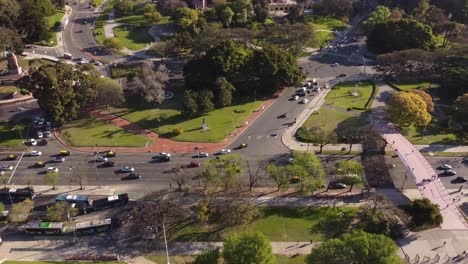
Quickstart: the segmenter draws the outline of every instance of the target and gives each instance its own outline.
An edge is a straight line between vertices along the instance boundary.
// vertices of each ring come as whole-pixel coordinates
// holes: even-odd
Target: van
[[[73,58],[72,54],[68,53],[64,53],[64,58],[67,59],[73,59]]]

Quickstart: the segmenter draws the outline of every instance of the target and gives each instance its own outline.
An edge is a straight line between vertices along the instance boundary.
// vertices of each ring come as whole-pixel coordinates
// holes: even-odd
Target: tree
[[[314,131],[315,137],[316,142],[318,143],[320,148],[318,153],[322,153],[323,147],[329,144],[332,144],[337,142],[337,136],[335,132],[333,131],[327,131],[322,128],[319,128]]]
[[[169,78],[169,71],[164,64],[160,64],[156,71],[153,70],[152,62],[144,62],[142,66],[142,74],[135,79],[135,86],[137,93],[144,97],[145,101],[152,103],[156,103],[160,104],[164,101],[165,97],[166,82]]]
[[[358,183],[362,183],[364,180],[364,170],[362,165],[358,162],[351,160],[342,160],[344,161],[340,161],[335,165],[334,172],[335,170],[335,175],[337,175],[342,178],[342,181],[346,184],[350,185],[350,191],[352,191],[353,186]]]
[[[377,6],[376,8],[368,17],[363,23],[363,25],[367,32],[371,32],[375,26],[375,25],[385,23],[390,19],[391,12],[389,8],[385,6]]]
[[[411,216],[412,221],[414,225],[419,226],[427,226],[434,227],[438,226],[443,223],[443,218],[440,212],[440,208],[437,204],[433,204],[428,198],[424,198],[422,199],[417,199],[412,201],[408,204],[407,211]]]
[[[322,243],[317,247],[313,248],[311,253],[306,259],[307,264],[329,264],[352,263],[369,263],[392,264],[398,264],[402,262],[396,254],[397,247],[391,239],[385,236],[377,234],[371,234],[361,231],[355,231],[350,234],[344,234],[341,238],[329,239]]]
[[[314,153],[306,151],[293,151],[293,159],[292,163],[288,168],[291,176],[299,176],[301,183],[301,189],[304,191],[313,191],[322,186],[324,181],[325,171],[322,164],[320,160]]]
[[[62,222],[70,220],[78,214],[78,209],[71,207],[69,203],[62,201],[61,202],[57,202],[47,208],[46,220],[48,221],[55,222]]]
[[[418,4],[416,8],[413,10],[413,14],[416,18],[420,19],[424,18],[430,7],[429,2],[428,0],[421,0]]]
[[[427,112],[430,113],[434,112],[435,108],[432,98],[432,96],[428,93],[423,90],[412,90],[411,92],[415,93],[423,99],[427,106]]]
[[[193,264],[218,264],[218,262],[221,256],[219,249],[208,249],[210,250],[205,250],[201,253],[197,255],[196,254],[195,260],[190,263]]]
[[[216,80],[217,100],[217,102],[218,106],[222,108],[228,106],[232,105],[232,94],[235,90],[235,88],[232,84],[227,81],[225,77],[221,77]]]
[[[271,264],[275,263],[275,258],[271,247],[270,242],[264,235],[258,232],[248,232],[230,236],[224,243],[223,255],[225,264]]]
[[[156,24],[161,20],[162,16],[156,9],[155,5],[149,3],[145,6],[144,13],[145,20],[152,24]]]
[[[363,208],[359,216],[360,225],[365,232],[384,235],[396,239],[401,238],[402,234],[400,226],[396,217],[385,211],[387,210],[382,210],[382,211],[369,208]]]
[[[325,1],[322,1],[314,4],[313,7],[314,14],[326,16],[331,16],[336,18],[349,17],[351,16],[353,9],[352,0],[329,0]]]
[[[463,25],[459,24],[460,23],[452,22],[449,21],[439,26],[441,27],[438,29],[443,32],[444,32],[444,37],[443,42],[441,46],[445,47],[450,43],[457,39],[461,36]]]
[[[197,10],[191,9],[187,7],[183,7],[176,10],[172,17],[172,20],[175,26],[178,31],[187,31],[191,30],[194,31],[199,18],[199,14]]]
[[[4,28],[14,29],[15,27],[15,23],[17,19],[20,14],[20,9],[21,7],[19,2],[14,0],[0,0],[0,27],[6,27]]]
[[[415,20],[407,19],[403,19],[399,20],[389,20],[388,22],[375,25],[373,30],[369,32],[367,43],[370,50],[378,54],[391,52],[396,50],[413,49],[420,49],[429,50],[433,48],[435,44],[435,38],[432,33],[432,29],[430,27]]]
[[[45,180],[48,185],[52,186],[52,190],[55,190],[56,183],[58,182],[59,176],[58,172],[47,172],[45,175]]]
[[[454,99],[468,92],[468,85],[466,85],[468,82],[468,69],[464,66],[457,66],[455,65],[446,70],[441,78],[441,82],[443,90],[444,88],[444,93],[441,94],[442,97],[449,99]]]
[[[464,131],[464,133],[468,133],[468,93],[458,97],[453,105],[453,120],[459,124],[459,130]]]
[[[120,42],[118,38],[114,37],[110,38],[106,38],[103,42],[104,47],[105,47],[111,51],[114,52],[120,51],[124,47],[122,43]]]
[[[0,212],[4,212],[5,210],[5,205],[4,204],[0,202]]]
[[[23,50],[23,46],[22,42],[20,38],[16,32],[8,28],[2,27],[0,27],[0,52],[7,51],[11,51],[17,54],[21,54]]]
[[[187,7],[187,3],[181,0],[162,0],[157,2],[158,10],[159,10],[165,15],[173,15],[178,9]]]
[[[203,170],[208,172],[202,177],[205,177],[204,181],[208,181],[208,183],[219,187],[223,187],[225,191],[227,191],[238,185],[240,176],[243,173],[242,166],[245,162],[243,156],[235,154],[231,154],[218,157],[220,158],[210,160],[203,166]]]
[[[395,123],[399,125],[410,125],[414,123],[417,126],[423,127],[428,125],[432,118],[430,114],[427,111],[427,106],[423,99],[418,95],[414,93],[400,92],[396,92],[391,96],[389,101],[387,105],[387,112],[391,120]]]
[[[201,90],[198,96],[199,106],[199,111],[204,114],[213,111],[215,107],[214,106],[213,100],[214,96],[212,91],[207,89],[203,89],[205,90]]]
[[[99,83],[97,87],[96,105],[101,106],[111,106],[116,107],[120,106],[124,103],[125,99],[123,93],[121,85],[115,80],[107,78],[102,78]]]
[[[216,210],[219,214],[219,223],[224,227],[230,227],[232,226],[249,224],[260,216],[261,214],[257,206],[251,202],[243,199],[234,195],[230,197],[228,193],[223,205],[218,206],[217,210]]]
[[[187,182],[189,178],[188,177],[186,173],[185,175],[183,168],[181,167],[179,168],[172,168],[171,171],[173,173],[174,177],[172,178],[177,185],[178,187],[178,191],[182,191],[182,186]]]
[[[17,203],[13,204],[13,205],[8,215],[8,220],[11,222],[23,222],[27,220],[30,212],[33,210],[34,206],[34,202],[29,199],[27,199],[22,202]]]
[[[88,173],[86,169],[85,164],[82,164],[82,166],[77,166],[73,169],[71,174],[70,175],[70,182],[78,184],[80,186],[80,190],[83,190],[83,186],[87,184],[88,177]]]
[[[22,1],[18,1],[21,7],[20,11],[17,15],[21,14],[21,19],[18,18],[17,20],[13,21],[16,28],[19,36],[24,36],[24,40],[27,42],[32,42],[41,40],[47,38],[49,33],[49,26],[46,17],[55,14],[55,9],[50,1],[50,0],[37,1],[31,0],[24,0]]]
[[[257,168],[254,173],[252,172],[250,164],[248,160],[246,160],[247,168],[248,168],[249,178],[249,191],[252,191],[254,184],[255,186],[258,182],[260,177],[259,174],[261,166],[262,166],[261,163],[257,166]]]
[[[114,10],[117,16],[128,16],[132,14],[134,9],[134,4],[129,0],[119,0],[115,2],[114,6]]]
[[[270,176],[277,186],[277,191],[283,190],[287,190],[289,186],[290,180],[290,174],[288,168],[285,166],[278,166],[274,164],[269,164],[266,168]]]
[[[224,27],[226,28],[230,27],[234,13],[231,8],[227,5],[221,5],[220,8],[216,8],[219,10],[217,10],[218,16]]]
[[[167,41],[160,41],[153,44],[150,48],[150,52],[151,52],[155,53],[161,57],[161,61],[164,61],[164,57],[168,57],[176,53],[177,53],[177,48],[173,42],[174,41],[169,40]]]
[[[186,116],[190,118],[198,115],[198,105],[197,101],[198,95],[197,93],[191,90],[185,90],[184,93],[184,103],[182,106],[181,112]]]

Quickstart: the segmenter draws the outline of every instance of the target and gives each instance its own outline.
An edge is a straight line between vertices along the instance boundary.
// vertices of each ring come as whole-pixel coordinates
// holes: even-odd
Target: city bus
[[[98,233],[110,231],[112,228],[112,222],[110,218],[106,219],[103,219],[91,221],[87,222],[77,223],[75,227],[75,235],[77,236],[90,235]]]
[[[4,203],[4,204],[8,204],[16,202],[21,202],[27,199],[34,199],[35,195],[34,189],[32,188],[23,188],[19,189],[11,188],[1,188],[0,191],[0,201]]]
[[[65,230],[64,223],[60,222],[51,222],[31,221],[33,222],[29,222],[23,227],[24,231],[28,234],[37,235],[62,235]]]

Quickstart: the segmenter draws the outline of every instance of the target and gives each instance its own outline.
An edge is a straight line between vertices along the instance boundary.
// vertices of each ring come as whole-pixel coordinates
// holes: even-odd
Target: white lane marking
[[[262,136],[258,136],[255,138],[260,139],[262,138]]]
[[[22,152],[21,156],[18,161],[14,169],[11,174],[11,175],[7,183],[8,184],[10,184],[10,182],[13,177],[14,173],[15,173],[17,168],[23,157],[25,153],[26,152]]]
[[[251,136],[248,136],[247,139],[250,140],[251,140]]]

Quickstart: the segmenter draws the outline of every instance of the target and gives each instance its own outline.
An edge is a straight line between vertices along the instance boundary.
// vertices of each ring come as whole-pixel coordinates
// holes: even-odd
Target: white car
[[[231,153],[231,149],[222,149],[219,153],[219,154],[223,155],[221,154],[226,154]]]
[[[56,163],[63,163],[65,160],[65,158],[61,157],[57,156],[59,157],[55,157],[57,158],[53,161]]]
[[[447,164],[443,164],[439,167],[444,170],[451,170],[453,167],[451,165]]]
[[[43,135],[41,131],[38,131],[37,134],[37,138],[43,138]]]
[[[307,99],[303,99],[301,102],[302,104],[306,104],[309,100],[306,98]]]
[[[0,168],[0,170],[5,171],[9,171],[7,170],[11,171],[13,170],[13,166],[9,165],[1,165]]]
[[[16,112],[20,112],[24,110],[25,110],[25,108],[20,106],[16,106],[18,107],[15,107],[13,111]]]
[[[48,167],[47,169],[47,173],[56,173],[60,170],[58,168],[54,167]]]
[[[291,99],[295,101],[299,99],[299,96],[298,95],[294,95],[294,97],[293,95]]]
[[[37,141],[35,139],[31,138],[30,140],[29,138],[29,142],[32,146],[36,146],[37,145]]]
[[[41,156],[42,154],[42,152],[38,151],[31,151],[29,155],[32,156]]]
[[[126,166],[121,168],[121,172],[127,173],[128,172],[134,172],[134,169],[135,168]]]
[[[108,158],[102,156],[98,156],[96,159],[97,162],[104,162],[108,161]]]
[[[205,158],[209,156],[209,154],[205,152],[200,152],[198,155],[198,157],[203,158]]]
[[[45,135],[46,138],[50,138],[52,135],[51,131],[47,131],[46,130]]]

